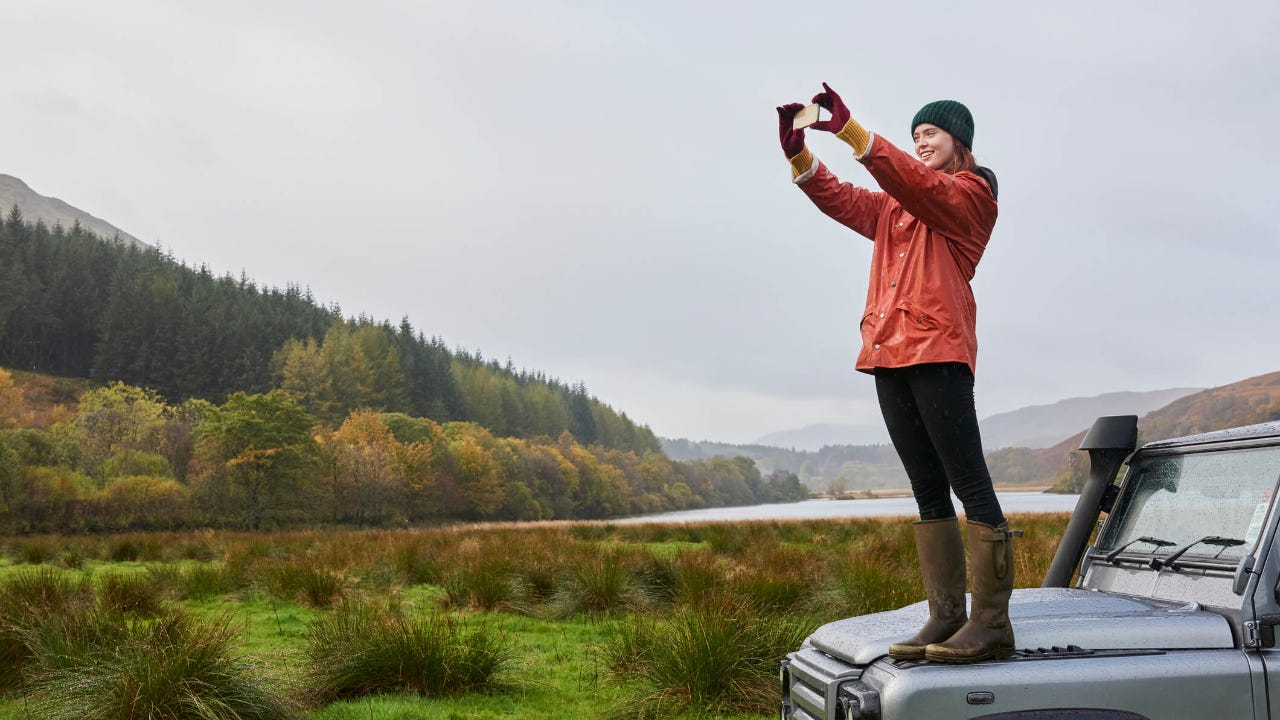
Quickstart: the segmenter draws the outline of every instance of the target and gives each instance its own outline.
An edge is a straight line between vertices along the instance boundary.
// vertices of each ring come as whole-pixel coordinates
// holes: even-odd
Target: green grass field
[[[773,717],[777,660],[819,624],[854,614],[890,609],[922,599],[907,520],[853,520],[684,525],[521,525],[393,531],[342,530],[260,534],[214,532],[60,537],[12,537],[0,542],[0,718],[17,720],[65,717],[124,718],[160,717],[349,720],[556,718]],[[1015,548],[1019,584],[1038,586],[1067,519],[1065,514],[1013,517],[1026,536]]]

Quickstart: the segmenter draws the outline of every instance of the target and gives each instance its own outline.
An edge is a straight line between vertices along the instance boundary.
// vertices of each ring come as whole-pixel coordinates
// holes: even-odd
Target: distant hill
[[[1139,414],[1140,442],[1280,419],[1280,371],[1221,387],[1199,391],[1179,389],[1140,393],[1111,393],[1091,398],[1078,398],[993,416],[982,421],[982,430],[993,480],[999,485],[1051,485],[1057,480],[1082,473],[1086,466],[1084,454],[1075,451],[1093,419],[1101,415]],[[762,445],[747,445],[662,439],[662,447],[674,459],[704,459],[715,455],[752,457],[764,472],[777,469],[794,471],[809,488],[821,491],[844,477],[847,489],[875,489],[908,486],[895,450],[888,444],[827,446],[817,451],[800,451]],[[1052,445],[1037,447],[1002,447],[987,440],[989,432],[1000,442],[1003,426],[1010,426],[1020,417],[1027,427],[1026,438],[1041,435],[1034,423],[1046,428],[1053,422],[1073,423]],[[1153,407],[1163,396],[1173,399],[1162,406]],[[1060,412],[1044,412],[1053,407]],[[1005,437],[1018,434],[1012,430]]]
[[[1271,421],[1280,419],[1280,371],[1188,395],[1139,418],[1139,443],[1161,439]],[[1060,481],[1064,489],[1072,489],[1082,480],[1087,464],[1085,454],[1076,450],[1087,428],[1051,447],[1043,449],[1013,448],[989,453],[987,457],[993,478],[998,483],[1044,483]]]
[[[17,206],[26,220],[32,222],[39,220],[50,226],[59,224],[69,229],[77,223],[108,241],[117,236],[123,241],[142,246],[146,244],[108,222],[75,207],[62,200],[37,193],[19,178],[0,173],[0,213],[7,214],[12,207]]]
[[[825,423],[809,425],[798,429],[786,430],[770,433],[757,439],[755,445],[787,448],[810,451],[816,451],[826,446],[851,445],[865,445],[889,442],[887,431],[883,425],[872,426]]]
[[[1048,405],[1030,406],[990,416],[980,421],[984,448],[989,451],[1008,447],[1047,448],[1059,442],[1065,437],[1089,426],[1096,417],[1119,414],[1143,414],[1162,407],[1179,398],[1197,392],[1203,388],[1176,388],[1145,392],[1114,392],[1091,397],[1065,399]],[[890,441],[883,425],[861,425],[824,423],[770,433],[757,439],[753,445],[817,452],[827,446],[884,444]]]
[[[1148,392],[1114,392],[1086,398],[1070,398],[1047,405],[1031,406],[985,418],[980,423],[984,448],[988,451],[1011,447],[1046,448],[1061,442],[1063,438],[1088,428],[1097,417],[1110,415],[1133,414],[1141,416],[1201,390],[1203,388],[1175,388]]]
[[[764,475],[779,470],[795,473],[805,485],[814,490],[823,491],[842,481],[845,489],[878,489],[907,487],[907,479],[892,445],[848,445],[828,446],[816,451],[794,450],[761,445],[745,445],[661,438],[662,450],[674,460],[701,460],[716,456],[733,457],[741,456],[751,458]]]

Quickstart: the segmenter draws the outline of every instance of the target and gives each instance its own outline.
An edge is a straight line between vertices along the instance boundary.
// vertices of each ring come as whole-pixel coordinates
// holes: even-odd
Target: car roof
[[[1242,442],[1246,444],[1269,444],[1268,439],[1280,443],[1280,420],[1263,423],[1150,442],[1143,445],[1141,450],[1159,449],[1192,445]]]

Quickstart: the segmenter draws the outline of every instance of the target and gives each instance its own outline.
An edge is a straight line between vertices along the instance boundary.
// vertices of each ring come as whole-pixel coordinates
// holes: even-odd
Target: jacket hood
[[[1093,650],[1140,649],[1198,649],[1235,647],[1229,623],[1222,616],[1199,609],[1197,604],[1181,604],[1073,588],[1041,588],[1014,591],[1010,604],[1009,613],[1018,649],[1076,646]],[[913,635],[928,616],[927,602],[921,602],[898,610],[856,617],[824,625],[812,634],[807,642],[820,651],[855,665],[866,665],[887,654],[889,645]]]

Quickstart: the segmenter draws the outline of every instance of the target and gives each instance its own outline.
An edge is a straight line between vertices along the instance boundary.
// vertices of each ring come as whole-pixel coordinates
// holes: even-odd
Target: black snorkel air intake
[[[1088,451],[1090,459],[1089,475],[1041,587],[1067,587],[1080,563],[1086,545],[1101,512],[1109,510],[1115,494],[1108,492],[1121,465],[1135,449],[1137,440],[1137,415],[1099,417],[1083,439],[1079,449]]]

